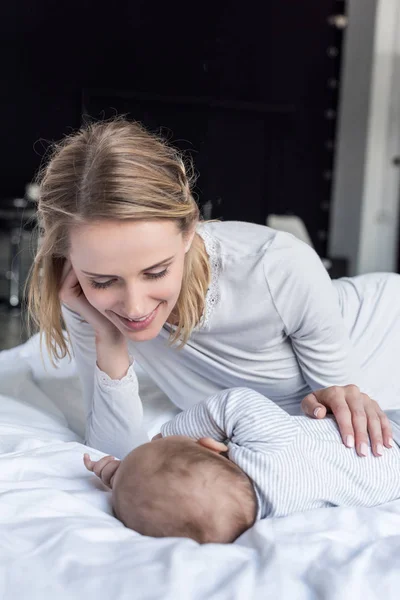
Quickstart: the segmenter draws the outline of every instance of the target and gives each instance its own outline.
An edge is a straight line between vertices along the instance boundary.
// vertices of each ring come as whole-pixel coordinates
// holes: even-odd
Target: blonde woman
[[[41,175],[38,209],[43,232],[30,283],[30,310],[43,335],[50,355],[55,359],[65,356],[68,350],[62,331],[62,316],[68,331],[82,384],[86,411],[86,443],[121,458],[147,438],[141,424],[142,408],[134,366],[135,359],[178,407],[187,408],[221,389],[244,386],[260,392],[294,415],[302,409],[310,416],[323,418],[329,410],[336,417],[344,444],[355,448],[360,456],[367,455],[369,440],[373,454],[378,457],[392,444],[390,424],[377,403],[366,394],[365,375],[372,349],[394,348],[400,337],[399,303],[394,302],[389,326],[378,335],[373,316],[376,307],[370,298],[381,297],[381,308],[387,313],[387,299],[400,289],[399,276],[388,275],[331,281],[315,251],[291,236],[259,225],[236,222],[200,222],[198,209],[191,192],[190,179],[179,153],[135,123],[118,119],[89,125],[61,142]],[[366,328],[360,333],[360,318],[367,310]],[[365,357],[356,352],[355,345],[365,351]]]

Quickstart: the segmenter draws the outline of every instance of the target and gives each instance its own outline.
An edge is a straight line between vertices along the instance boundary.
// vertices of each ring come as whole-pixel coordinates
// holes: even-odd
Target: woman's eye
[[[158,273],[147,273],[146,276],[150,279],[158,279],[166,276],[168,272],[168,268],[167,268],[162,271]]]
[[[97,282],[93,280],[91,280],[90,283],[91,286],[96,289],[103,289],[107,288],[112,285],[113,281],[114,280],[110,280],[105,282]]]
[[[94,280],[90,280],[90,284],[92,288],[99,289],[105,289],[111,286],[114,282],[114,280],[110,280],[103,282],[98,282]],[[159,279],[166,276],[168,273],[168,268],[167,268],[162,271],[157,273],[147,273],[145,274],[148,279]]]

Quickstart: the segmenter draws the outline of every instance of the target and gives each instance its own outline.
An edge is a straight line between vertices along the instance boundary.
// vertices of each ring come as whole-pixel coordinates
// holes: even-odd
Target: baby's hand
[[[86,468],[90,471],[95,473],[101,480],[106,486],[112,489],[113,484],[113,480],[121,461],[111,456],[106,456],[97,461],[91,461],[89,454],[85,453],[83,457],[84,464]]]

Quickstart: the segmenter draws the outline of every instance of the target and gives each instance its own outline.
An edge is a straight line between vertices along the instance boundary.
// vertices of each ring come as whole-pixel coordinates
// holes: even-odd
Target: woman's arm
[[[126,342],[121,343],[116,341],[114,345],[97,340],[93,328],[76,313],[64,306],[62,310],[69,335],[82,387],[86,418],[85,444],[122,459],[135,447],[149,440],[142,424],[143,411],[138,389],[138,382],[133,366],[129,364]]]
[[[311,390],[337,385],[355,384],[363,388],[362,374],[341,314],[336,291],[327,272],[315,251],[304,243],[285,236],[287,243],[281,242],[279,247],[273,251],[272,260],[266,260],[264,266],[267,284],[274,304],[283,326],[285,333],[289,336],[304,377]]]
[[[307,397],[306,406],[312,407],[311,415],[317,407],[329,407],[337,419],[344,443],[354,446],[354,435],[358,453],[363,456],[362,445],[368,442],[369,431],[375,455],[379,455],[378,444],[390,445],[390,433],[383,413],[379,408],[366,394],[362,373],[341,314],[336,291],[327,272],[315,251],[307,245],[290,236],[285,236],[286,243],[277,237],[281,246],[274,249],[273,260],[265,260],[265,272],[267,284],[277,311],[282,321],[283,327],[291,342],[304,378],[314,393]],[[325,409],[321,410],[317,417],[324,416]]]

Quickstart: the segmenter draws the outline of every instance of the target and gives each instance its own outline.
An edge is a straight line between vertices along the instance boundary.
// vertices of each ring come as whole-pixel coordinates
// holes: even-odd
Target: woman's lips
[[[147,328],[153,321],[156,316],[158,309],[162,302],[160,302],[156,308],[150,313],[140,320],[136,320],[132,321],[118,314],[113,311],[116,316],[117,316],[125,328],[131,331],[141,331]]]

